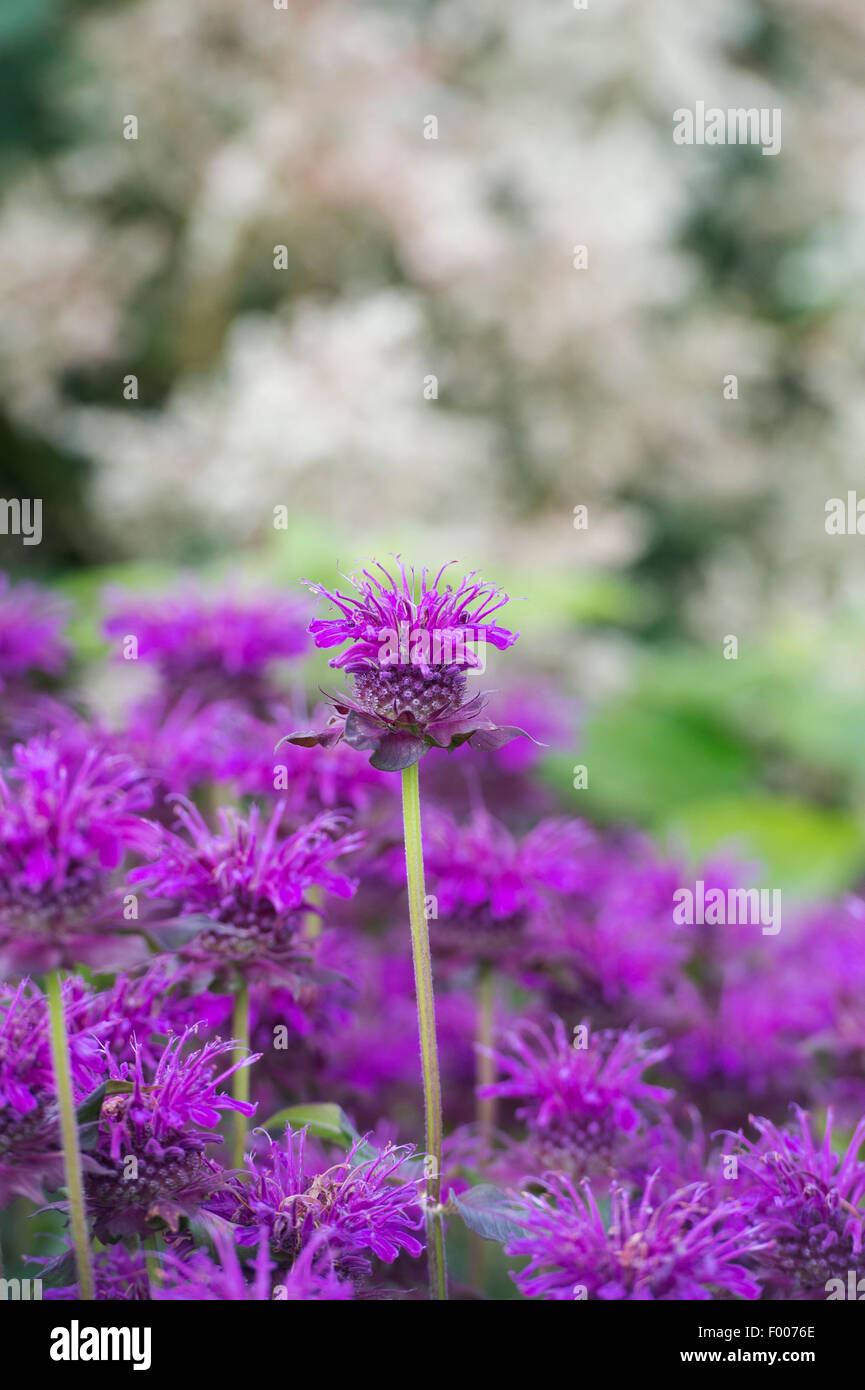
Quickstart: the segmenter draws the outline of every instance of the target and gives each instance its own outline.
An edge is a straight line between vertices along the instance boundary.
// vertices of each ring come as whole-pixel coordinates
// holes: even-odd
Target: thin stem
[[[313,940],[321,936],[322,930],[322,920],[320,914],[315,911],[311,911],[306,914],[304,922],[304,931],[307,938]],[[314,907],[320,907],[323,901],[324,894],[321,885],[313,885],[307,892],[307,901]]]
[[[414,764],[402,770],[402,800],[412,947],[423,1080],[425,1116],[425,1142],[427,1158],[426,1216],[431,1299],[438,1301],[447,1300],[447,1280],[445,1258],[443,1215],[440,1208],[442,1152],[441,1094],[436,1034],[434,997],[428,929],[425,911],[425,890],[420,811],[418,765]]]
[[[476,1039],[478,1046],[476,1057],[476,1087],[480,1089],[494,1083],[496,1076],[495,1062],[485,1049],[491,1049],[494,1040],[495,982],[494,970],[488,960],[480,963],[477,985],[477,1012]],[[496,1102],[494,1097],[478,1097],[476,1103],[476,1115],[479,1133],[488,1142],[492,1139],[496,1116]]]
[[[496,1097],[478,1097],[477,1090],[495,1082],[496,1070],[495,1061],[480,1048],[492,1048],[494,1037],[495,999],[495,975],[491,961],[483,960],[479,963],[476,987],[476,1011],[475,1040],[477,1044],[475,1081],[476,1085],[475,1113],[478,1132],[488,1150],[492,1143],[496,1120]],[[469,1263],[471,1282],[477,1287],[484,1287],[488,1265],[489,1242],[472,1231],[469,1246]]]
[[[142,1242],[148,1281],[148,1287],[152,1299],[154,1291],[161,1287],[162,1273],[159,1256],[161,1247],[159,1236],[155,1233],[145,1237]]]
[[[237,1064],[249,1054],[250,1034],[250,1019],[249,988],[246,980],[242,979],[234,996],[232,1020],[232,1037],[242,1045],[235,1049],[234,1060]],[[243,1164],[247,1133],[247,1117],[242,1111],[233,1111],[232,1116],[232,1167],[241,1168]],[[250,1098],[250,1067],[240,1067],[232,1073],[232,1096],[237,1101],[248,1103]]]
[[[78,1277],[79,1297],[83,1302],[95,1299],[91,1253],[89,1244],[77,1120],[71,1077],[68,1038],[62,999],[61,976],[59,969],[49,973],[46,984],[48,1001],[52,1058],[59,1109],[70,1222]]]

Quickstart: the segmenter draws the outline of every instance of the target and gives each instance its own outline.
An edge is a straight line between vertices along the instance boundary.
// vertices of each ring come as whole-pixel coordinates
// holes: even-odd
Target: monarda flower
[[[308,646],[298,601],[279,592],[207,594],[191,584],[181,592],[146,598],[120,593],[109,594],[110,613],[104,624],[106,635],[126,644],[123,657],[130,660],[129,642],[134,641],[134,659],[156,668],[159,677],[161,698],[171,704],[189,690],[194,690],[200,702],[237,698],[246,708],[257,708],[274,694],[270,673],[276,662],[297,656]]]
[[[62,634],[67,615],[67,606],[50,593],[26,582],[12,586],[7,575],[0,570],[0,745],[10,748],[16,743],[75,722],[77,715],[51,692],[65,672],[72,651]]]
[[[747,1198],[756,1217],[764,1222],[772,1243],[761,1253],[761,1265],[766,1277],[768,1297],[784,1299],[826,1299],[828,1280],[846,1277],[848,1270],[860,1268],[865,1237],[865,1163],[859,1157],[865,1138],[865,1116],[860,1120],[845,1150],[837,1154],[832,1147],[832,1113],[830,1109],[822,1142],[814,1137],[807,1113],[795,1106],[798,1132],[781,1130],[764,1118],[750,1117],[760,1137],[754,1142],[737,1135],[738,1161],[750,1183]]]
[[[69,1016],[72,1006],[76,1009],[75,1020],[78,1025],[119,1059],[127,1055],[130,1037],[135,1037],[144,1067],[156,1065],[169,1035],[201,1021],[205,1016],[206,1001],[187,1000],[172,995],[173,990],[185,982],[182,973],[170,956],[153,958],[144,969],[132,974],[118,974],[107,987],[99,989],[79,976],[71,976],[64,984],[70,1003]]]
[[[633,1018],[635,1001],[641,1018],[670,1031],[699,1007],[698,989],[683,973],[694,943],[685,931],[672,925],[671,906],[673,892],[682,881],[682,868],[661,859],[653,845],[642,836],[630,835],[621,840],[598,836],[581,859],[583,880],[563,898],[562,911],[547,918],[544,925],[543,950],[538,962],[537,984],[547,992],[557,1012],[563,1012],[564,1002],[605,1022],[616,1023]]]
[[[96,1237],[103,1241],[149,1232],[163,1225],[178,1231],[181,1217],[195,1215],[203,1203],[226,1184],[225,1170],[206,1154],[209,1146],[223,1141],[215,1131],[222,1111],[239,1111],[248,1116],[254,1113],[256,1105],[234,1099],[218,1088],[239,1069],[257,1060],[257,1056],[247,1056],[218,1072],[218,1064],[237,1048],[236,1041],[215,1040],[192,1052],[184,1049],[194,1030],[169,1040],[154,1070],[144,1069],[140,1048],[133,1043],[133,1061],[119,1063],[105,1051],[106,1092],[99,1111],[97,1140],[89,1155],[99,1167],[86,1176],[87,1203]]]
[[[766,1246],[763,1232],[738,1202],[716,1200],[707,1184],[691,1184],[658,1201],[654,1192],[655,1178],[650,1176],[638,1197],[632,1197],[614,1182],[610,1189],[610,1217],[605,1220],[585,1179],[579,1192],[568,1176],[549,1176],[544,1194],[525,1194],[525,1206],[516,1218],[525,1233],[508,1242],[506,1254],[529,1258],[526,1267],[512,1276],[525,1297],[557,1301],[588,1299],[624,1301],[702,1301],[726,1296],[756,1300],[761,1287],[746,1265]]]
[[[369,935],[356,934],[350,942],[347,962],[337,961],[334,968],[357,982],[358,995],[348,1018],[328,1036],[323,1084],[327,1092],[349,1097],[355,1120],[362,1116],[362,1128],[374,1127],[384,1113],[399,1113],[412,1103],[417,1067],[417,1024],[412,993],[413,979],[412,961],[406,954],[386,951]],[[475,1010],[471,992],[463,988],[439,993],[436,1000],[436,1019],[444,1090],[449,1098],[449,1119],[454,1123],[471,1118],[474,1063],[472,1044]]]
[[[541,822],[520,839],[484,810],[477,811],[467,823],[460,823],[443,812],[432,810],[425,815],[423,849],[429,887],[437,902],[430,930],[432,947],[466,962],[517,963],[530,947],[532,926],[549,910],[557,894],[572,892],[583,884],[591,870],[586,866],[595,838],[583,821],[550,818]],[[399,873],[399,859],[395,852],[391,866],[394,877]]]
[[[61,632],[66,619],[66,609],[55,597],[31,584],[23,583],[13,587],[6,572],[0,571],[0,690],[6,698],[30,686],[34,678],[60,676],[69,658],[70,650]]]
[[[612,1030],[591,1034],[584,1023],[570,1039],[560,1018],[554,1018],[552,1039],[536,1024],[527,1022],[505,1034],[505,1048],[492,1054],[503,1079],[480,1089],[481,1095],[518,1099],[517,1117],[527,1125],[530,1150],[544,1167],[561,1169],[576,1177],[614,1171],[647,1133],[649,1124],[659,1118],[672,1093],[643,1079],[645,1070],[668,1057],[669,1047],[655,1046],[652,1036],[630,1029],[620,1032]]]
[[[77,738],[67,747],[59,737],[36,738],[15,748],[13,765],[0,773],[0,974],[40,973],[79,962],[110,970],[144,953],[130,942],[128,933],[137,927],[125,924],[122,896],[112,885],[112,874],[128,851],[144,854],[153,842],[153,830],[138,814],[151,803],[150,783],[129,758],[93,747],[81,753]]]
[[[318,1249],[324,1242],[338,1275],[358,1280],[371,1271],[371,1255],[391,1264],[403,1250],[417,1258],[425,1248],[414,1233],[423,1222],[416,1181],[405,1181],[401,1172],[414,1151],[409,1148],[386,1148],[369,1160],[361,1155],[363,1141],[357,1141],[346,1156],[323,1171],[306,1163],[304,1131],[293,1133],[288,1126],[281,1142],[270,1141],[264,1153],[247,1155],[248,1175],[232,1180],[231,1188],[221,1196],[216,1210],[237,1226],[236,1237],[241,1245],[258,1244],[262,1231],[267,1234],[272,1257],[281,1269],[290,1269],[311,1241]]]
[[[44,1197],[44,1188],[57,1189],[63,1182],[63,1156],[61,1148],[56,1090],[49,1035],[48,1009],[45,997],[35,985],[26,980],[13,987],[0,984],[0,1206],[19,1194],[39,1203]],[[90,1031],[77,982],[66,981],[62,993],[69,1043],[71,1079],[75,1100],[80,1101],[92,1091],[101,1066],[98,1042]]]
[[[177,794],[190,794],[197,788],[227,782],[237,750],[246,747],[250,738],[258,734],[259,724],[251,713],[236,701],[223,700],[203,703],[194,689],[189,689],[172,703],[148,700],[137,703],[131,710],[125,727],[118,737],[127,751],[151,771],[163,800]],[[275,739],[271,733],[271,748]]]
[[[163,1258],[158,1282],[152,1292],[156,1301],[345,1301],[354,1298],[354,1286],[351,1281],[340,1277],[332,1266],[325,1239],[311,1240],[298,1256],[290,1270],[278,1275],[275,1262],[270,1257],[267,1232],[261,1233],[255,1258],[250,1267],[243,1265],[230,1231],[217,1227],[213,1234],[216,1258],[203,1249],[184,1257],[168,1252]]]
[[[486,696],[469,694],[467,674],[484,665],[475,648],[489,645],[503,651],[513,645],[518,635],[492,621],[493,614],[509,601],[507,594],[469,574],[458,585],[444,584],[445,565],[430,582],[426,568],[419,575],[398,561],[398,579],[379,564],[348,577],[358,598],[309,583],[311,591],[329,600],[340,616],[314,620],[308,628],[318,648],[350,644],[330,665],[345,671],[351,682],[351,693],[332,697],[333,715],[322,733],[290,733],[286,741],[299,745],[332,747],[343,739],[351,748],[370,752],[372,766],[393,772],[413,765],[431,746],[451,750],[467,742],[491,752],[524,732],[514,727],[498,727],[483,715]]]
[[[297,823],[310,819],[323,810],[350,808],[356,812],[368,810],[376,797],[380,802],[389,786],[386,775],[360,760],[346,743],[329,749],[293,747],[283,741],[275,755],[274,725],[280,720],[282,728],[295,719],[289,708],[274,706],[266,720],[251,721],[243,736],[236,739],[220,771],[220,781],[234,785],[239,795],[261,799],[277,797],[285,803],[288,816]]]
[[[122,1243],[117,1242],[95,1252],[93,1263],[95,1297],[97,1301],[148,1301],[151,1296],[146,1258],[142,1248],[130,1249]],[[81,1297],[78,1283],[44,1287],[43,1296],[46,1300],[79,1301]],[[48,1265],[55,1271],[69,1266],[72,1256],[71,1249],[52,1260],[35,1262]]]
[[[177,949],[180,959],[230,986],[236,976],[272,980],[278,975],[290,986],[295,984],[298,963],[309,958],[310,944],[302,935],[305,915],[319,911],[310,894],[315,887],[348,898],[354,893],[355,883],[333,867],[334,861],[360,847],[361,835],[344,833],[346,817],[326,812],[288,837],[281,833],[284,805],[279,801],[265,821],[256,805],[245,819],[229,808],[219,811],[219,831],[212,832],[195,806],[179,797],[178,822],[183,835],[159,826],[156,858],[131,872],[130,883],[143,883],[148,893],[177,903],[181,926],[189,927]]]

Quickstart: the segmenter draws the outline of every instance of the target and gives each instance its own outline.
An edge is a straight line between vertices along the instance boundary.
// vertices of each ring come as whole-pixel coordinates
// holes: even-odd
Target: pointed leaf
[[[289,1124],[293,1130],[307,1128],[315,1137],[349,1147],[359,1136],[354,1126],[341,1108],[334,1103],[315,1103],[291,1106],[274,1113],[262,1126],[265,1130],[282,1129]]]
[[[514,1195],[488,1184],[480,1184],[460,1194],[451,1193],[451,1201],[468,1228],[484,1238],[502,1243],[523,1232],[519,1222],[520,1207]]]

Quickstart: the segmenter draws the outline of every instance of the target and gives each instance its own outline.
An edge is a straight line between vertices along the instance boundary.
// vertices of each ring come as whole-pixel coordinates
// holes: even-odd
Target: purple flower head
[[[807,1113],[794,1106],[799,1131],[781,1130],[763,1117],[750,1117],[760,1139],[753,1142],[738,1134],[739,1164],[749,1180],[748,1198],[757,1217],[765,1222],[772,1244],[763,1252],[761,1260],[772,1295],[781,1298],[824,1299],[828,1280],[846,1277],[848,1270],[860,1267],[865,1236],[865,1163],[859,1156],[865,1140],[865,1116],[860,1120],[844,1152],[836,1153],[832,1147],[832,1111],[828,1114],[822,1143],[813,1135]]]
[[[215,701],[203,704],[195,689],[188,689],[174,702],[146,700],[134,705],[122,734],[123,746],[151,770],[163,795],[189,793],[206,783],[223,783],[231,780],[231,765],[239,750],[247,748],[251,734],[258,733],[258,724],[253,715],[236,701]]]
[[[145,598],[119,593],[110,596],[111,611],[104,625],[107,636],[118,639],[135,638],[138,660],[156,667],[163,697],[172,701],[192,687],[203,702],[236,697],[250,707],[270,694],[270,671],[275,662],[296,656],[306,649],[307,641],[299,602],[280,592],[207,594],[192,585],[177,593]]]
[[[298,825],[326,809],[349,808],[364,811],[387,785],[386,777],[357,758],[347,744],[327,751],[320,748],[303,749],[283,744],[276,756],[274,750],[279,730],[297,718],[286,703],[272,700],[264,717],[257,716],[237,700],[222,700],[201,705],[197,693],[190,689],[172,705],[143,701],[133,709],[124,734],[125,747],[155,772],[165,793],[191,795],[196,788],[214,783],[232,790],[236,795],[270,801],[277,797],[285,804],[287,817]]]
[[[374,1128],[384,1113],[397,1113],[413,1102],[417,1084],[417,1022],[412,961],[404,950],[389,952],[368,934],[357,934],[349,941],[350,953],[345,963],[338,962],[335,967],[357,984],[358,995],[348,1019],[326,1037],[327,1070],[322,1082],[328,1090],[351,1097],[352,1114],[362,1116],[362,1128]],[[472,1090],[476,1066],[472,1048],[477,1009],[470,989],[441,990],[436,996],[436,1020],[443,1084],[450,1098],[449,1116],[458,1120],[461,1105],[465,1107],[462,1117],[467,1120],[474,1115]]]
[[[437,914],[431,929],[433,946],[467,960],[501,962],[503,957],[518,956],[528,948],[531,924],[548,909],[556,893],[574,892],[585,881],[585,851],[593,844],[593,833],[579,820],[545,819],[519,840],[484,810],[479,811],[466,823],[459,823],[445,813],[431,809],[424,821],[424,856],[430,889],[437,898]],[[392,870],[399,872],[395,855]]]
[[[290,734],[286,741],[300,745],[332,747],[342,739],[355,750],[371,751],[371,765],[390,772],[412,765],[431,747],[453,749],[467,742],[489,752],[523,733],[522,729],[497,727],[483,715],[485,696],[470,697],[465,673],[484,666],[474,646],[508,649],[519,636],[492,621],[492,615],[510,600],[502,591],[470,574],[457,585],[443,583],[445,564],[430,583],[426,568],[418,576],[398,559],[399,577],[395,578],[378,563],[348,578],[359,597],[351,597],[309,582],[311,591],[328,599],[341,616],[313,621],[309,628],[317,647],[327,648],[349,643],[348,649],[330,661],[331,666],[345,670],[352,682],[352,694],[333,697],[333,716],[324,732]]]
[[[54,677],[60,675],[69,657],[69,648],[61,635],[67,609],[51,595],[31,584],[25,583],[12,587],[8,575],[0,570],[0,691],[8,698],[10,692],[24,685],[35,675]]]
[[[154,1291],[154,1299],[169,1301],[343,1301],[353,1299],[355,1289],[350,1281],[339,1277],[332,1265],[325,1241],[313,1238],[299,1254],[290,1270],[284,1274],[276,1274],[276,1265],[270,1256],[267,1231],[259,1232],[257,1253],[250,1269],[243,1265],[230,1231],[218,1227],[214,1232],[215,1260],[207,1251],[199,1250],[185,1257],[171,1253],[164,1256],[162,1279]]]
[[[0,973],[34,973],[82,962],[109,968],[111,963],[124,964],[130,955],[119,895],[111,890],[111,877],[127,851],[145,852],[153,840],[153,830],[138,814],[151,803],[150,783],[130,758],[92,747],[82,753],[75,739],[67,746],[58,738],[35,738],[15,748],[13,765],[0,773]]]
[[[821,1030],[810,1022],[819,1016],[813,1005],[814,979],[785,956],[785,945],[731,963],[719,976],[717,996],[683,1013],[678,1035],[674,1041],[670,1067],[682,1088],[699,1097],[712,1126],[738,1124],[746,1107],[765,1108],[772,1113],[783,1113],[791,1090],[804,1094],[817,1083],[819,1073],[814,1063],[814,1042]]]
[[[138,1044],[132,1043],[133,1061],[120,1063],[105,1049],[106,1090],[99,1114],[97,1145],[92,1153],[99,1170],[88,1175],[86,1183],[88,1205],[96,1237],[102,1241],[150,1231],[160,1222],[176,1232],[181,1216],[191,1216],[226,1183],[225,1171],[206,1154],[207,1146],[223,1142],[214,1129],[222,1111],[231,1110],[252,1116],[256,1105],[236,1100],[218,1088],[237,1070],[259,1059],[253,1054],[217,1072],[217,1065],[240,1045],[235,1041],[214,1040],[191,1052],[183,1049],[194,1033],[194,1028],[168,1041],[154,1069],[145,1069]]]
[[[119,1059],[127,1054],[130,1036],[136,1038],[144,1067],[156,1066],[167,1036],[202,1019],[204,1011],[200,1006],[192,1018],[180,1018],[190,1012],[191,1004],[171,997],[172,990],[183,982],[184,976],[170,957],[158,957],[148,963],[147,968],[133,974],[119,974],[104,988],[98,989],[80,977],[71,977],[64,984],[79,1011],[80,1027],[88,1032]]]
[[[263,1155],[247,1155],[248,1176],[236,1179],[219,1201],[220,1212],[238,1226],[237,1239],[242,1244],[258,1243],[262,1231],[267,1232],[271,1254],[280,1267],[292,1267],[308,1242],[325,1240],[335,1269],[340,1275],[359,1279],[371,1270],[370,1255],[390,1264],[404,1250],[413,1257],[421,1255],[424,1244],[413,1234],[423,1222],[416,1181],[402,1181],[401,1168],[414,1153],[409,1147],[386,1148],[368,1159],[363,1156],[368,1146],[360,1139],[341,1160],[321,1172],[307,1164],[305,1152],[306,1131],[292,1132],[288,1126],[281,1142],[270,1141]]]
[[[12,587],[6,574],[0,570],[0,743],[9,750],[17,742],[75,723],[78,716],[48,690],[64,673],[72,650],[61,635],[67,615],[67,606],[49,593],[27,582]]]
[[[63,1181],[63,1163],[46,999],[35,985],[26,980],[13,987],[0,984],[0,1206],[17,1194],[41,1202],[44,1187],[55,1188]],[[99,1045],[88,1029],[86,1011],[79,997],[79,981],[65,981],[61,989],[67,1024],[73,1092],[77,1101],[83,1099],[93,1088],[100,1066]]]
[[[117,1242],[93,1253],[94,1290],[96,1301],[146,1301],[150,1299],[149,1279],[145,1256],[141,1248],[129,1250],[123,1243]],[[80,1301],[80,1291],[77,1283],[55,1287],[46,1287],[43,1294],[45,1300],[70,1301]],[[57,1267],[62,1259],[64,1265],[74,1267],[71,1247],[57,1260],[43,1262]]]
[[[613,1182],[609,1222],[605,1222],[586,1179],[578,1192],[569,1176],[553,1175],[547,1179],[547,1191],[541,1195],[525,1194],[525,1208],[518,1219],[525,1232],[506,1246],[508,1255],[530,1257],[525,1268],[513,1276],[523,1295],[557,1301],[589,1299],[625,1301],[702,1301],[725,1295],[752,1300],[759,1296],[759,1285],[744,1263],[764,1247],[763,1233],[738,1202],[716,1200],[707,1184],[691,1184],[658,1201],[654,1191],[656,1178],[650,1176],[637,1200]]]
[[[310,818],[322,810],[349,807],[356,811],[366,811],[387,786],[385,774],[358,759],[347,744],[341,743],[327,750],[317,745],[307,748],[294,747],[283,741],[275,755],[274,723],[280,720],[282,727],[296,718],[287,706],[273,708],[267,721],[256,721],[237,739],[220,773],[220,780],[235,783],[239,794],[262,798],[277,795],[286,803],[289,817],[301,821]]]
[[[656,1120],[673,1093],[645,1081],[642,1073],[668,1056],[670,1048],[655,1046],[652,1036],[632,1029],[591,1034],[584,1023],[569,1039],[561,1019],[554,1018],[552,1039],[538,1026],[528,1021],[505,1034],[506,1049],[491,1053],[504,1079],[480,1089],[479,1095],[514,1098],[521,1102],[516,1114],[528,1126],[530,1145],[542,1165],[566,1170],[576,1177],[609,1172],[623,1161],[623,1152],[645,1137],[648,1123]]]
[[[194,931],[177,952],[184,961],[208,965],[230,979],[236,971],[272,979],[275,971],[291,982],[293,964],[308,955],[310,945],[300,938],[304,914],[318,911],[309,894],[317,887],[342,897],[351,897],[356,884],[333,867],[334,860],[357,849],[363,840],[358,833],[343,834],[347,817],[328,811],[287,837],[281,833],[284,804],[279,802],[264,822],[256,805],[245,819],[229,808],[219,811],[219,831],[212,832],[195,806],[179,797],[177,818],[184,835],[159,826],[157,858],[130,873],[130,882],[144,884],[149,894],[178,902],[182,917],[195,918]]]
[[[641,837],[630,836],[622,842],[597,835],[581,857],[583,881],[569,893],[563,911],[545,923],[541,983],[547,988],[551,973],[582,1010],[588,1006],[598,1018],[608,1013],[619,1019],[623,1010],[632,1014],[634,1000],[638,1001],[641,1017],[666,1028],[671,999],[675,1004],[675,1022],[680,1018],[679,996],[696,996],[695,988],[682,972],[692,944],[683,931],[672,926],[670,907],[674,890],[683,881],[681,867],[660,860],[654,848]]]

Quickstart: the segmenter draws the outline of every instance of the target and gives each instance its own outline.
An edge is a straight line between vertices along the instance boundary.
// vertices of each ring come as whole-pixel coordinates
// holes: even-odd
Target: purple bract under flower
[[[482,714],[486,703],[484,695],[469,696],[466,673],[483,665],[474,647],[488,644],[502,651],[513,645],[518,635],[490,620],[509,601],[507,594],[469,574],[456,587],[442,582],[447,565],[441,568],[430,583],[426,568],[418,575],[399,561],[398,580],[379,564],[349,578],[359,596],[355,598],[310,582],[311,591],[328,599],[342,616],[312,621],[309,629],[318,647],[329,648],[349,642],[348,649],[329,663],[346,671],[353,683],[352,694],[332,697],[333,713],[328,727],[321,733],[292,733],[286,740],[299,745],[331,747],[342,739],[356,750],[370,751],[372,766],[392,772],[413,765],[431,746],[451,750],[469,741],[480,750],[495,750],[524,732],[513,727],[497,727]]]

